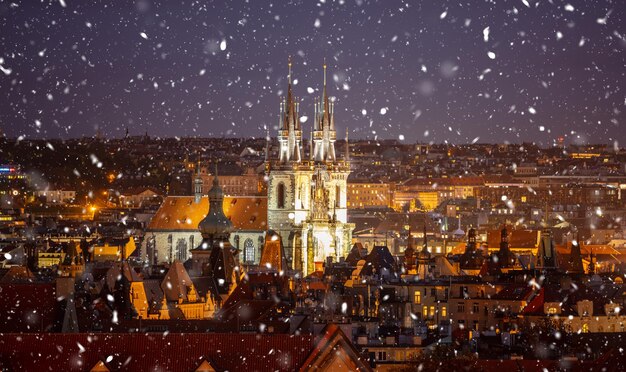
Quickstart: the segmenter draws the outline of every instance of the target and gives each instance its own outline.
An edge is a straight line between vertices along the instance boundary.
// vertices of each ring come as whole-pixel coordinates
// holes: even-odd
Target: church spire
[[[349,137],[348,139],[349,131],[347,127],[346,130],[346,135],[345,140],[346,144],[345,153],[345,159],[344,159],[346,162],[350,160],[350,154],[349,141]]]
[[[291,75],[291,66],[292,68],[291,56],[289,56],[288,59],[288,83],[290,88],[291,82],[292,84]]]
[[[327,66],[326,61],[324,58],[323,71],[323,86],[322,109],[322,130],[326,129],[327,126],[330,127],[330,112],[329,101],[327,93]]]

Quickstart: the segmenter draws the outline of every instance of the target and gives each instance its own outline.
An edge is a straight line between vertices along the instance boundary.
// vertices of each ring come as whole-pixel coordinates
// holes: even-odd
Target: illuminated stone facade
[[[326,66],[324,66],[324,80],[323,97],[315,102],[314,120],[308,159],[303,156],[303,146],[302,129],[299,117],[299,104],[292,94],[290,62],[289,67],[289,82],[287,96],[280,105],[280,118],[278,134],[279,152],[278,159],[269,159],[269,148],[266,152],[266,169],[269,181],[268,190],[268,227],[281,235],[286,255],[291,267],[306,274],[310,273],[329,256],[337,260],[348,253],[351,243],[352,224],[347,223],[347,179],[350,172],[348,153],[339,161],[335,152],[336,133],[333,113],[335,104],[329,100],[326,88]]]

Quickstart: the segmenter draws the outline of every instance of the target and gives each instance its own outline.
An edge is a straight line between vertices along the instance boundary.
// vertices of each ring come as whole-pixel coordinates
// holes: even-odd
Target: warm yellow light
[[[89,209],[93,212],[95,212],[97,209],[97,207],[93,206]]]

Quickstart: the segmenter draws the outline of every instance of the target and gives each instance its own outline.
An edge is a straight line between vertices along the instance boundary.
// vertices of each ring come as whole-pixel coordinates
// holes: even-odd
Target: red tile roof
[[[59,328],[63,317],[62,302],[56,300],[56,289],[54,283],[2,283],[0,286],[0,315],[0,331],[5,332],[30,332],[53,331]]]
[[[0,366],[11,370],[32,371],[41,370],[64,371],[89,370],[101,360],[112,370],[145,371],[153,370],[176,371],[194,371],[206,358],[217,370],[242,371],[294,371],[301,367],[316,345],[312,336],[295,336],[284,334],[267,335],[251,334],[204,334],[200,333],[184,334],[148,334],[124,333],[115,334],[0,334],[0,350],[10,350],[10,355],[0,352]]]

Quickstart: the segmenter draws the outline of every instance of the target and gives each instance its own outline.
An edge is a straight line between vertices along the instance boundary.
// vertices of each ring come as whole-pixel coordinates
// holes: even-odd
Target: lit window
[[[557,314],[557,308],[555,307],[550,307],[548,310],[548,314],[553,314],[551,315]]]
[[[425,319],[428,315],[428,306],[423,306],[423,316]]]
[[[589,333],[589,327],[587,323],[584,323],[582,327],[582,333]]]
[[[420,290],[416,290],[414,293],[414,303],[417,304],[421,304],[421,292]]]
[[[447,310],[446,306],[443,306],[441,310],[441,316],[445,318],[446,316],[447,318]]]

